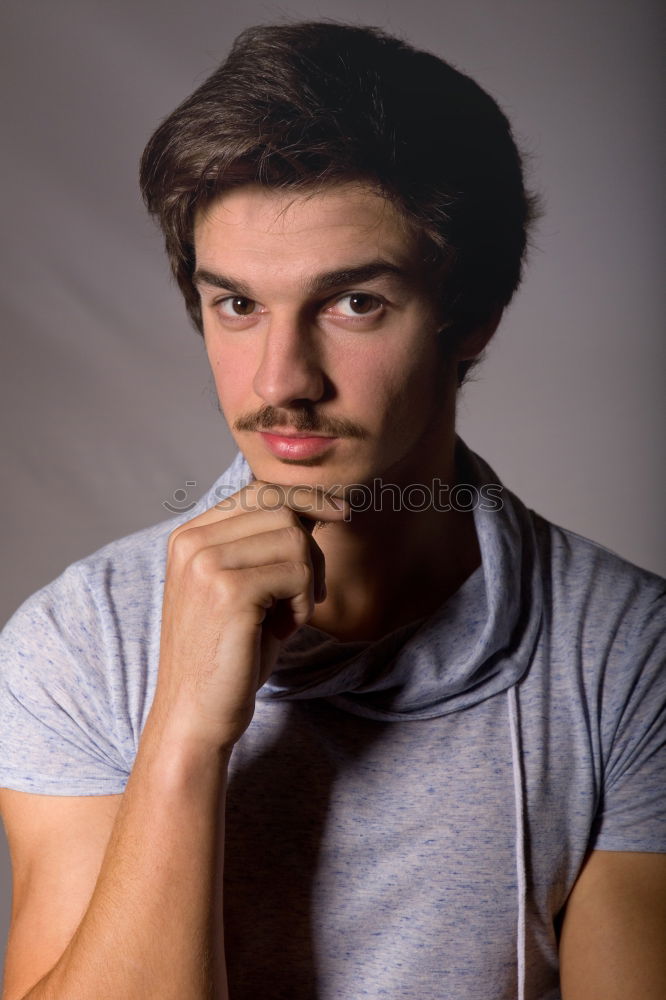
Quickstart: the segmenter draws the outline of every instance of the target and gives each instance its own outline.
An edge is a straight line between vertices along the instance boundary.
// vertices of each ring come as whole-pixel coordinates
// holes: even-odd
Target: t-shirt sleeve
[[[127,745],[132,739],[123,720],[127,718],[126,694],[108,648],[109,624],[100,613],[80,567],[75,563],[53,582],[29,598],[15,613],[0,634],[0,786],[27,792],[60,795],[116,794],[124,789],[129,773]]]
[[[661,596],[637,615],[626,641],[619,640],[617,654],[608,665],[600,699],[601,734],[604,762],[603,786],[592,848],[600,850],[622,851],[666,852],[666,600]]]

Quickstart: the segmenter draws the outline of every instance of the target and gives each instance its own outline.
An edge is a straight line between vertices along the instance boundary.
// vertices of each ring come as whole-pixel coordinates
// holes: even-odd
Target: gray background
[[[217,65],[237,31],[252,22],[319,16],[376,24],[434,50],[470,73],[501,102],[529,159],[530,184],[545,194],[546,206],[523,287],[505,319],[476,382],[465,389],[460,405],[460,432],[496,468],[504,482],[541,513],[660,573],[666,571],[662,510],[665,485],[659,431],[663,423],[663,346],[660,293],[664,223],[659,178],[664,170],[658,111],[663,92],[659,65],[660,5],[650,0],[490,0],[330,2],[291,4],[203,0],[3,0],[0,6],[4,113],[2,313],[2,375],[3,566],[0,612],[3,621],[23,599],[70,563],[109,540],[166,517],[162,504],[189,481],[188,496],[195,499],[228,463],[233,447],[216,408],[201,341],[187,325],[178,295],[169,281],[158,235],[144,215],[135,184],[138,157],[154,125]],[[4,939],[9,913],[9,872],[6,857],[0,858],[0,933]]]

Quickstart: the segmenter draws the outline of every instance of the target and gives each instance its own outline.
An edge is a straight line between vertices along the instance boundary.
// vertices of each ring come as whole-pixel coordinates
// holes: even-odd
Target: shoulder
[[[666,580],[635,565],[601,545],[533,515],[543,579],[543,622],[549,650],[548,662],[551,681],[569,692],[569,715],[574,704],[584,707],[587,729],[604,762],[603,774],[606,788],[633,773],[655,771],[649,787],[653,789],[664,779],[657,776],[663,766],[664,738],[666,731]],[[624,849],[625,841],[607,840],[606,849]],[[664,797],[655,793],[648,811]],[[643,819],[647,829],[652,812]]]
[[[22,791],[61,795],[118,793],[124,786],[148,705],[160,624],[162,562],[169,522],[110,543],[91,555],[68,566],[61,575],[32,595],[19,607],[0,634],[0,714],[3,719],[0,735],[0,786]]]
[[[501,493],[501,500],[479,520],[487,534],[496,534],[514,555],[513,571],[515,576],[520,563],[522,571],[528,570],[530,580],[529,597],[534,605],[543,596],[544,612],[553,625],[566,631],[567,626],[594,629],[600,622],[607,631],[610,620],[621,621],[630,629],[663,613],[666,599],[666,581],[659,576],[635,565],[603,545],[552,522],[527,507],[498,477],[496,471],[460,441],[458,456],[465,472],[476,485],[493,484]]]
[[[551,781],[557,770],[556,760],[563,762],[562,788],[588,789],[596,805],[587,845],[600,851],[662,851],[666,842],[666,820],[663,781],[666,753],[666,580],[637,566],[606,547],[529,511],[538,567],[534,588],[541,587],[542,617],[538,660],[541,664],[530,709],[531,715],[557,721],[550,763]],[[577,815],[585,815],[585,802],[576,801]]]
[[[14,642],[29,640],[32,647],[46,638],[46,633],[58,633],[81,645],[101,636],[100,632],[91,633],[91,626],[98,627],[105,615],[121,608],[131,617],[139,616],[143,607],[150,606],[152,594],[163,579],[166,545],[169,533],[178,523],[175,518],[109,543],[93,553],[71,564],[56,578],[38,590],[22,603],[7,623],[2,633],[2,648],[5,652]],[[123,625],[128,620],[123,616]]]
[[[561,527],[530,511],[538,549],[546,610],[550,612],[553,626],[566,631],[574,629],[590,641],[598,634],[599,639],[615,639],[619,641],[663,635],[666,630],[666,580],[656,574],[637,566],[606,547],[565,528]]]
[[[133,760],[137,742],[152,699],[158,664],[163,590],[168,538],[174,529],[238,489],[233,465],[191,510],[114,541],[67,567],[62,574],[28,598],[13,614],[0,636],[0,784],[17,790],[61,794],[116,793],[122,789]]]

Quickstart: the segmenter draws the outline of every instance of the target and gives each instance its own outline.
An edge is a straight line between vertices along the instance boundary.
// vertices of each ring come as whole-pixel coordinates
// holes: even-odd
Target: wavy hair
[[[485,321],[509,302],[520,282],[530,224],[538,214],[538,199],[525,190],[522,161],[508,121],[496,102],[473,80],[443,60],[376,29],[328,22],[254,26],[240,33],[224,63],[156,129],[141,159],[140,183],[146,205],[162,229],[171,266],[196,329],[203,332],[199,297],[192,281],[195,264],[193,233],[196,212],[228,189],[253,182],[277,189],[309,189],[347,180],[364,180],[394,202],[427,247],[424,264],[432,268],[450,343]],[[459,376],[461,383],[472,362],[461,362]]]

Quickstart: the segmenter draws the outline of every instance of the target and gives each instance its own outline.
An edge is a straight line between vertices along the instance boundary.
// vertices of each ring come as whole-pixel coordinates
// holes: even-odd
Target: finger
[[[230,540],[226,539],[220,544],[213,543],[198,549],[195,558],[204,558],[213,570],[242,569],[249,569],[255,566],[264,566],[289,560],[307,562],[311,568],[313,575],[314,592],[316,602],[322,602],[326,596],[325,583],[325,560],[323,552],[311,536],[297,523],[291,523],[284,527],[273,530],[257,532]]]
[[[288,561],[300,561],[313,563],[314,549],[318,547],[308,534],[296,523],[287,527],[255,533],[219,544],[206,545],[198,550],[201,555],[205,554],[211,566],[221,570],[232,569],[250,569],[255,566],[261,566]]]
[[[258,615],[269,624],[272,618],[279,617],[281,624],[287,623],[290,632],[309,621],[314,609],[313,574],[311,565],[301,562],[286,561],[265,566],[259,566],[244,570],[232,570],[225,573],[227,591],[234,605],[233,592],[237,591],[243,597],[238,603],[239,608],[246,602],[248,593],[253,593],[252,603]]]
[[[282,507],[272,511],[254,509],[240,516],[228,516],[225,512],[221,517],[214,507],[205,512],[206,516],[200,515],[176,529],[173,535],[195,528],[201,545],[211,545],[224,543],[291,526],[301,526],[300,518],[289,508]]]
[[[274,512],[286,506],[308,522],[327,521],[343,520],[348,513],[348,502],[332,490],[325,490],[320,487],[304,485],[287,486],[256,480],[232,496],[222,499],[212,508],[188,523],[203,523],[250,513],[256,510]]]

